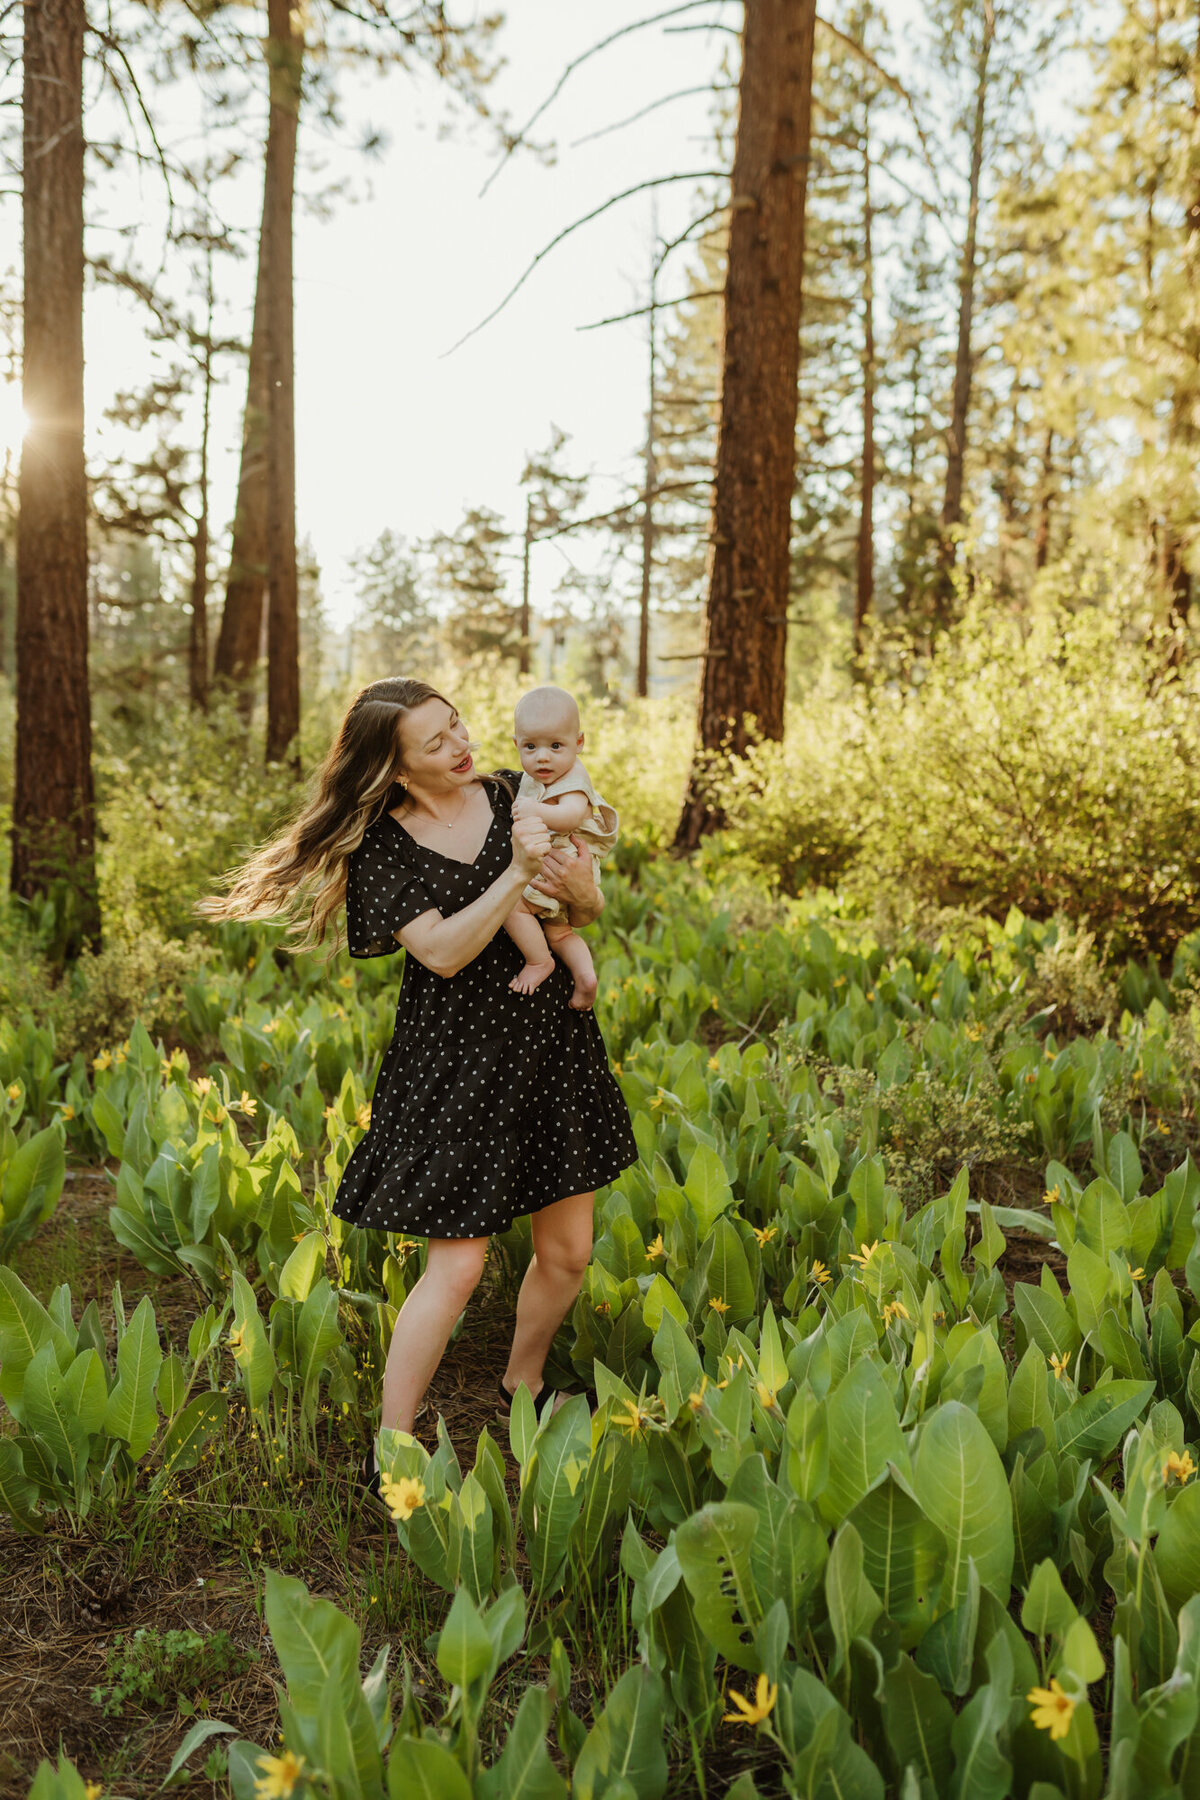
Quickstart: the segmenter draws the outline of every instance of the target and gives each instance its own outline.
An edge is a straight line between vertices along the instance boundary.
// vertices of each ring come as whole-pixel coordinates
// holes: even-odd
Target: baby
[[[523,696],[516,706],[514,740],[524,774],[514,804],[514,816],[539,816],[552,833],[552,845],[572,857],[578,854],[570,840],[573,832],[585,841],[591,854],[594,878],[599,888],[599,864],[616,843],[618,820],[615,810],[596,793],[578,754],[584,743],[577,703],[564,689],[544,685]],[[598,984],[591,955],[584,941],[572,930],[559,903],[530,885],[505,921],[505,928],[525,957],[525,966],[509,985],[514,992],[530,993],[552,973],[556,953],[576,977],[570,1006],[583,1011],[592,1007]]]

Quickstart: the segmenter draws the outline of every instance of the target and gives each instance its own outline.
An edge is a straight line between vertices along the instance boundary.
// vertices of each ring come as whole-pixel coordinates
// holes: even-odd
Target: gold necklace
[[[462,795],[459,809],[455,816],[452,820],[446,822],[446,829],[452,829],[461,817],[465,807],[467,796],[467,791],[465,787],[462,791]]]

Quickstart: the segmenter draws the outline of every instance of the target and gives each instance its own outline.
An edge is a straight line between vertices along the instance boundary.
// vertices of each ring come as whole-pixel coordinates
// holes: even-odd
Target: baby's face
[[[535,780],[548,786],[566,774],[574,764],[584,740],[574,721],[560,713],[520,720],[514,738],[522,769]]]

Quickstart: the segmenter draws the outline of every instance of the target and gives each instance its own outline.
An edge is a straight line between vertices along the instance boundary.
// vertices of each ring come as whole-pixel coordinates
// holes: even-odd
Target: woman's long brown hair
[[[195,911],[209,920],[286,918],[291,928],[289,947],[300,952],[320,946],[345,896],[348,860],[400,774],[400,727],[406,714],[429,699],[446,697],[424,681],[388,677],[368,685],[358,693],[317,776],[314,792],[289,827],[230,874],[228,892],[200,900]],[[340,942],[340,930],[335,930],[331,956]]]

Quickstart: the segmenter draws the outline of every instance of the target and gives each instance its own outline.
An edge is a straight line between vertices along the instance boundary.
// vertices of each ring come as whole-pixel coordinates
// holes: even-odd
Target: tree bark
[[[656,384],[658,251],[656,242],[652,247],[650,302],[648,314],[648,340],[649,352],[647,430],[644,454],[642,515],[641,520],[641,579],[639,600],[638,649],[635,691],[640,699],[648,696],[649,637],[653,558],[655,538],[654,496],[657,485],[655,446],[657,427],[657,389]]]
[[[519,618],[520,646],[518,658],[518,672],[523,676],[529,676],[531,664],[531,608],[530,604],[531,548],[534,535],[533,527],[532,494],[527,492],[526,518],[523,539],[522,584],[522,594]]]
[[[860,505],[856,563],[856,583],[853,648],[856,662],[862,660],[865,644],[865,622],[873,606],[874,572],[873,507],[875,485],[875,408],[876,356],[874,326],[873,216],[870,180],[870,110],[867,106],[864,110],[863,143],[863,242],[864,264],[863,385],[862,415],[863,437]]]
[[[193,561],[189,642],[189,702],[193,709],[205,710],[208,703],[208,627],[207,618],[210,488],[209,453],[213,380],[213,350],[214,294],[211,244],[207,252],[206,279],[206,332],[201,369],[202,389],[202,410],[198,489],[199,493],[198,512],[193,539]]]
[[[1043,472],[1034,547],[1034,569],[1040,571],[1047,565],[1049,551],[1052,501],[1054,433],[1053,427],[1047,428],[1043,456]]]
[[[265,171],[263,210],[260,233],[239,476],[225,602],[214,660],[214,676],[239,686],[243,711],[248,712],[253,697],[249,684],[259,660],[268,564],[267,497],[268,382],[267,377],[267,324],[269,277],[267,259],[270,176]]]
[[[82,72],[85,19],[83,0],[27,0],[24,25],[23,148],[24,324],[23,398],[30,425],[21,456],[17,537],[16,754],[11,883],[14,893],[28,900],[60,893],[60,946],[69,956],[100,939],[94,848],[95,833],[88,670],[87,494],[83,442],[83,175]]]
[[[973,369],[972,358],[972,327],[976,274],[978,223],[990,54],[994,36],[995,22],[992,0],[983,0],[983,28],[978,67],[969,174],[967,228],[960,268],[957,347],[950,422],[947,431],[947,464],[935,600],[944,617],[949,608],[956,548],[953,534],[963,517],[964,470]]]
[[[301,94],[303,39],[293,16],[291,0],[268,0],[267,54],[270,72],[270,114],[266,160],[264,213],[267,253],[267,423],[268,662],[266,760],[283,761],[298,734],[300,718],[298,587],[295,535],[295,443],[293,313],[293,215],[296,151]]]
[[[677,849],[691,849],[721,821],[704,794],[702,774],[704,752],[744,752],[752,737],[778,739],[783,736],[791,506],[795,480],[795,433],[811,114],[815,0],[746,0],[724,307],[721,410],[710,534],[710,557],[698,724],[699,747],[675,839]]]

